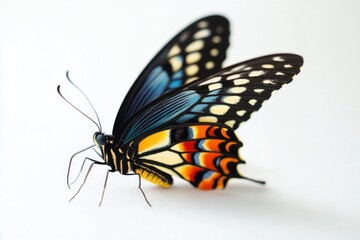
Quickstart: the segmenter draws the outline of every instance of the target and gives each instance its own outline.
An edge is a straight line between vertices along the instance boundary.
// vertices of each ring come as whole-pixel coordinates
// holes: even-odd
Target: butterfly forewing
[[[113,135],[118,135],[126,120],[147,104],[169,91],[176,89],[198,78],[203,78],[220,69],[226,54],[226,50],[229,45],[229,24],[226,18],[219,16],[209,16],[195,22],[186,28],[173,38],[153,59],[140,75],[131,88],[126,97],[117,115],[113,130]]]
[[[302,57],[292,54],[277,54],[254,59],[231,66],[214,73],[208,77],[197,80],[176,90],[168,93],[147,105],[145,109],[137,114],[127,123],[122,136],[116,139],[120,144],[126,143],[143,134],[151,131],[171,125],[202,122],[209,123],[223,123],[235,129],[236,129],[241,122],[248,120],[251,114],[259,109],[264,101],[270,98],[273,91],[281,88],[283,84],[291,82],[294,76],[299,72],[303,62]]]

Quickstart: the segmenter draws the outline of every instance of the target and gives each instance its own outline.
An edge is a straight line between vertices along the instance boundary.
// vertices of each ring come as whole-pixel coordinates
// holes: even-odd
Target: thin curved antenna
[[[78,154],[92,148],[96,146],[94,143],[93,145],[92,145],[81,150],[77,152],[71,156],[68,168],[67,177],[67,184],[69,189],[71,189],[70,185],[72,184],[69,183],[69,179],[70,171],[71,167],[73,158]]]
[[[60,89],[60,85],[58,85],[57,90],[59,95],[69,104],[83,115],[93,122],[96,125],[100,132],[101,132],[101,125],[99,126],[96,122],[83,112],[76,107],[61,94]]]
[[[79,90],[86,99],[90,105],[94,112],[97,118],[99,125],[99,129],[101,133],[102,131],[102,129],[100,120],[98,115],[94,107],[88,98],[82,90],[76,85],[72,82],[69,76],[69,71],[67,71],[66,74],[66,76],[68,80],[73,86]]]

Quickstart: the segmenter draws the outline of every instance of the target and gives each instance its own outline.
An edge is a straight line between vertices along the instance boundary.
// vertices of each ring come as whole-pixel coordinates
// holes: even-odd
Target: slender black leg
[[[141,178],[140,174],[136,173],[136,176],[137,174],[139,179],[139,183],[138,187],[142,194],[145,200],[148,204],[151,208],[152,207],[145,194],[141,187]]]
[[[128,176],[131,175],[137,175],[139,179],[139,183],[138,187],[142,194],[145,200],[151,208],[152,206],[148,200],[144,192],[141,187],[141,178],[140,174],[136,173],[129,173],[127,174],[123,174]]]
[[[105,180],[102,194],[101,199],[99,204],[99,208],[101,206],[103,199],[105,191],[107,184],[108,176],[110,171],[108,169]]]
[[[83,161],[82,166],[81,164],[81,168],[78,174],[74,180],[70,183],[69,184],[68,183],[69,187],[74,183],[75,183],[80,176],[83,171],[84,166],[86,161],[88,160],[95,163],[96,164],[100,165],[104,165],[106,163],[98,161],[97,160],[86,157]],[[69,175],[70,171],[68,171],[68,174],[67,179],[69,179]]]
[[[75,198],[82,188],[83,187],[92,168],[95,163],[96,162],[92,162],[87,172],[83,182],[82,184],[78,190],[75,194],[69,201],[69,202],[73,199]]]

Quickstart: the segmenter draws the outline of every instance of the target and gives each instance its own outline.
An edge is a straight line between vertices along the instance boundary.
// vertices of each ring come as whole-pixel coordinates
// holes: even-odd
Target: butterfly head
[[[96,145],[97,146],[101,147],[105,145],[107,141],[107,136],[104,134],[100,132],[95,132],[95,134],[93,136],[93,140]]]

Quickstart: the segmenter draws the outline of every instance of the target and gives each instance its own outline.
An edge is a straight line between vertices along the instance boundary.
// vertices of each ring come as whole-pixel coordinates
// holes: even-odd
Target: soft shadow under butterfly
[[[100,149],[99,155],[103,161],[87,158],[91,163],[83,182],[75,196],[76,196],[84,184],[89,173],[94,164],[107,165],[109,166],[100,203],[102,202],[109,172],[119,172],[124,175],[137,175],[139,179],[139,188],[147,203],[151,206],[141,188],[141,177],[166,189],[173,184],[172,176],[177,176],[187,181],[197,188],[204,190],[223,189],[230,178],[241,178],[264,184],[264,182],[247,178],[238,171],[238,164],[246,163],[239,155],[239,149],[242,145],[234,131],[241,123],[249,119],[252,113],[258,110],[264,101],[270,98],[273,91],[280,89],[282,85],[291,82],[294,76],[298,74],[303,63],[302,57],[294,54],[277,54],[257,58],[236,64],[226,68],[221,68],[229,43],[229,21],[221,16],[215,15],[203,18],[190,25],[173,38],[154,58],[142,72],[131,88],[122,104],[115,120],[112,135],[103,134],[98,116],[98,123],[92,120],[100,130],[93,135],[93,145],[74,154],[71,158],[69,165],[70,170],[72,159],[79,153],[89,149]],[[85,94],[78,88],[91,105]],[[68,171],[68,185],[70,186]]]

